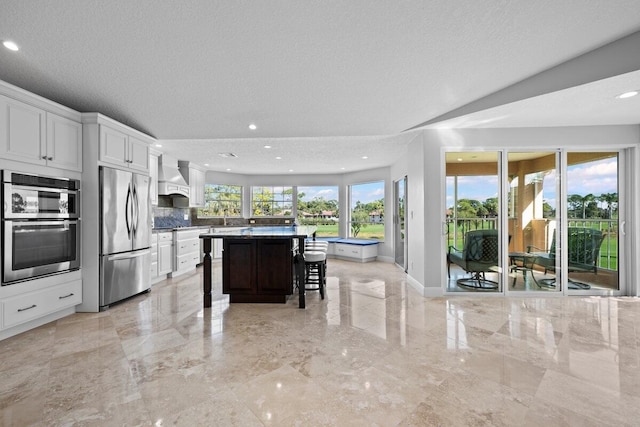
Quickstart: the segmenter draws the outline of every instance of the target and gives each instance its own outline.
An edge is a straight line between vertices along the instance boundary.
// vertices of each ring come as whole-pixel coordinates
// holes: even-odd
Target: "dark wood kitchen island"
[[[229,294],[231,303],[285,303],[288,296],[293,293],[294,273],[299,284],[304,284],[304,262],[294,263],[294,251],[301,255],[304,251],[304,240],[315,233],[316,227],[299,226],[273,227],[220,228],[215,232],[202,234],[204,252],[203,279],[203,307],[211,307],[212,273],[212,238],[223,239],[222,270],[223,294]],[[299,308],[305,308],[305,294],[304,285],[299,285]]]

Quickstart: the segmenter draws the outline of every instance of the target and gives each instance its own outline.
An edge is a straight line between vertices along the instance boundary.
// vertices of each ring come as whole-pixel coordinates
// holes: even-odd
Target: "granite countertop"
[[[254,238],[276,238],[293,237],[291,238],[309,237],[315,232],[317,228],[313,226],[298,226],[294,227],[290,226],[263,226],[259,227],[225,227],[212,227],[216,229],[213,233],[202,233],[199,238],[245,238],[249,239]]]

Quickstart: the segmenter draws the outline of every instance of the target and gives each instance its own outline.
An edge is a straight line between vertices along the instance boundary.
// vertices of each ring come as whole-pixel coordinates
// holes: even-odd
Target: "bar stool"
[[[326,252],[314,250],[304,251],[303,256],[305,264],[305,290],[319,290],[321,299],[324,299],[325,274],[326,262]],[[312,285],[312,287],[307,287],[307,285]]]
[[[328,242],[324,241],[307,241],[309,242],[305,242],[305,249],[308,248],[311,250],[319,250],[325,252],[329,251],[328,250]]]

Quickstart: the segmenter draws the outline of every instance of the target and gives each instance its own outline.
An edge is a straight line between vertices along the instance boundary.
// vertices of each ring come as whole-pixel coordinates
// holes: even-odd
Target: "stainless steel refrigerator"
[[[149,195],[150,177],[139,174],[100,166],[100,221],[101,225],[100,238],[100,286],[99,305],[101,311],[116,302],[150,289],[150,264],[151,218],[149,206]]]

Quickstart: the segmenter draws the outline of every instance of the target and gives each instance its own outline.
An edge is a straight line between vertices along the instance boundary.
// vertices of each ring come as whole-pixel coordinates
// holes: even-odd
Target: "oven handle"
[[[30,186],[14,184],[9,183],[5,183],[5,186],[8,186],[12,190],[19,190],[21,189],[26,190],[37,191],[41,191],[53,193],[62,193],[77,194],[79,190],[75,190],[60,188],[44,187],[34,186]]]
[[[63,225],[65,229],[68,229],[70,225],[77,225],[80,220],[61,220],[57,221],[53,220],[51,221],[4,221],[7,223],[11,224],[13,228],[31,227],[35,225],[40,226],[59,225]],[[27,230],[17,230],[13,232],[27,232]]]
[[[135,258],[150,254],[152,252],[149,250],[144,250],[131,254],[133,253],[126,253],[109,256],[107,257],[107,261],[114,261],[128,259]]]

